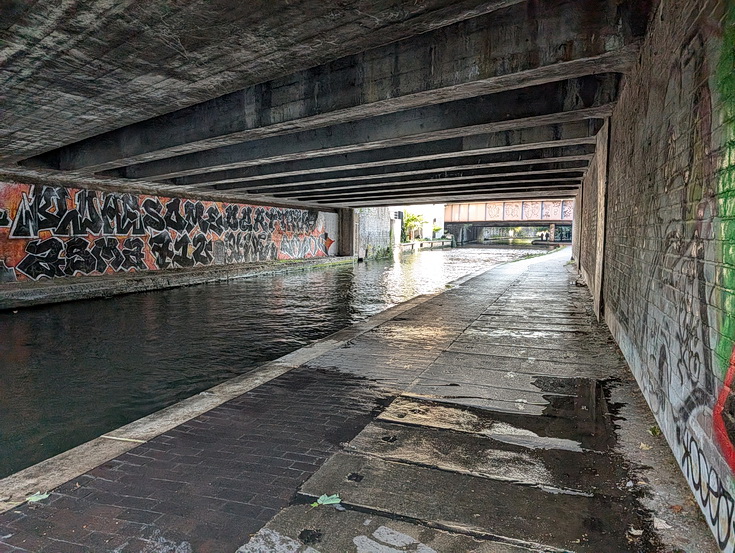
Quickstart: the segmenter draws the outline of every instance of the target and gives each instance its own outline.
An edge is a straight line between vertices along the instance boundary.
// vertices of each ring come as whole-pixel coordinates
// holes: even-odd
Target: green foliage
[[[404,212],[404,217],[402,221],[401,240],[403,242],[413,241],[416,231],[420,230],[423,224],[426,223],[422,215],[409,213],[411,212]]]
[[[716,78],[718,91],[722,104],[725,133],[725,163],[718,175],[718,198],[729,198],[735,190],[735,164],[735,83],[735,5],[729,7],[723,25],[724,30]],[[730,266],[735,266],[731,245],[735,240],[735,233],[731,222],[735,215],[735,202],[721,201],[718,205],[719,238],[722,244],[719,261]],[[727,369],[732,351],[732,344],[730,340],[735,334],[735,317],[729,315],[727,310],[721,310],[719,325],[721,334],[725,337],[718,340],[716,352],[721,362],[723,374]],[[723,305],[728,304],[727,289],[735,289],[735,275],[723,274],[721,301]]]

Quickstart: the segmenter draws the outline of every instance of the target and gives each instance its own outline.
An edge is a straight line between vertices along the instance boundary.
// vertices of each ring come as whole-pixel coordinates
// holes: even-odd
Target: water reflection
[[[372,262],[117,297],[113,299],[77,302],[0,314],[0,478],[247,371],[261,363],[280,356],[414,296],[443,290],[446,283],[478,270],[543,250],[484,247],[420,252],[396,262]]]

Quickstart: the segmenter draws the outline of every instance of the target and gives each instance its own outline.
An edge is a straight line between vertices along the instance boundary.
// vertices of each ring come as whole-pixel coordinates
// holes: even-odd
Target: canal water
[[[123,296],[102,300],[82,301],[23,310],[17,313],[0,313],[0,474],[1,478],[257,367],[344,327],[418,295],[440,291],[452,280],[497,264],[548,251],[544,248],[488,246],[426,251],[391,261],[376,261]]]

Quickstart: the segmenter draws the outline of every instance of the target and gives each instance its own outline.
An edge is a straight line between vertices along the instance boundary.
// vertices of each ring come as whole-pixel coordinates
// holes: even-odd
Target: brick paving
[[[112,551],[116,553],[173,552],[221,553],[235,550],[293,498],[299,486],[337,449],[340,443],[351,439],[370,421],[385,394],[360,378],[323,370],[298,369],[226,403],[154,439],[57,488],[49,499],[36,504],[27,504],[0,516],[0,552],[74,553]]]

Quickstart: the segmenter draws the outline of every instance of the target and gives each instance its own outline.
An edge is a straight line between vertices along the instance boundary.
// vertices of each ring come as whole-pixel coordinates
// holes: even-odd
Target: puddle
[[[522,411],[514,412],[497,411],[466,406],[460,407],[419,398],[399,398],[381,415],[380,419],[407,424],[416,424],[482,434],[507,440],[533,442],[541,446],[553,448],[552,444],[557,444],[558,448],[573,450],[586,450],[606,452],[615,444],[614,427],[614,413],[610,412],[605,390],[606,383],[590,379],[537,376],[531,382],[539,389],[545,402],[540,415]]]
[[[635,479],[630,470],[630,464],[616,450],[615,417],[620,406],[609,402],[609,388],[614,382],[575,377],[569,378],[538,376],[532,380],[548,402],[541,415],[502,412],[429,401],[416,398],[399,397],[381,414],[372,440],[367,428],[352,442],[357,452],[419,466],[498,481],[510,481],[521,490],[529,487],[542,491],[547,499],[536,497],[533,509],[542,512],[553,508],[562,497],[585,499],[598,507],[585,515],[584,525],[586,533],[573,550],[590,551],[591,542],[604,543],[604,536],[608,534],[610,548],[595,551],[633,551],[637,553],[652,553],[661,551],[652,523],[653,516],[640,505],[636,490],[625,487],[627,482]],[[513,510],[526,511],[528,506],[514,505]],[[529,493],[518,491],[519,502]],[[559,533],[566,523],[561,519]]]

